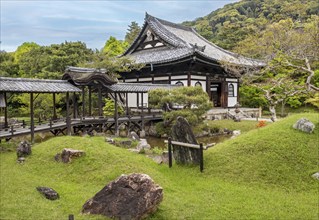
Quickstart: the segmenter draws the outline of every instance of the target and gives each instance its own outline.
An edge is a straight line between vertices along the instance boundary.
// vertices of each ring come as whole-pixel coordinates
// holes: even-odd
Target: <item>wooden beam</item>
[[[30,127],[31,139],[31,143],[34,143],[34,104],[33,93],[30,93],[30,121],[31,125]]]

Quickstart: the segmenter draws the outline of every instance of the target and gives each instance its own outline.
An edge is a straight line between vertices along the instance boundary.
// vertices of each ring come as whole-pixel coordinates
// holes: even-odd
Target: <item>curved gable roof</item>
[[[133,43],[123,55],[128,55],[134,59],[138,63],[152,64],[169,62],[193,55],[200,55],[214,62],[229,62],[237,65],[254,66],[264,66],[265,63],[259,60],[244,57],[238,54],[225,50],[210,42],[198,34],[193,28],[174,23],[154,17],[146,13],[144,25],[140,33]],[[136,50],[139,44],[143,42],[143,37],[148,29],[149,29],[160,39],[167,44],[161,48],[155,48],[140,50]]]
[[[68,66],[70,67],[67,67],[63,76],[62,77],[63,80],[67,80],[78,86],[93,85],[98,83],[104,86],[114,85],[117,81],[115,80],[106,73],[105,69],[82,68],[78,67],[74,67]]]

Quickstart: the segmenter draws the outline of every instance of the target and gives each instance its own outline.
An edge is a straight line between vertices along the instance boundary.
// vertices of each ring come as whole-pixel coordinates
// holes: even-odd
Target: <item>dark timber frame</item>
[[[68,134],[70,134],[71,123],[69,115],[69,92],[78,92],[82,91],[70,84],[64,80],[48,80],[32,79],[16,78],[0,77],[0,93],[3,93],[4,97],[5,118],[5,122],[4,126],[6,130],[8,128],[7,97],[7,93],[30,93],[30,126],[31,142],[34,142],[35,127],[34,116],[34,102],[40,93],[53,93],[53,115],[52,119],[56,117],[55,101],[55,93],[66,93],[66,102],[67,106],[66,113],[66,117],[67,121],[66,122],[68,130]],[[13,134],[13,127],[10,128]],[[34,94],[38,94],[35,96],[34,98]]]

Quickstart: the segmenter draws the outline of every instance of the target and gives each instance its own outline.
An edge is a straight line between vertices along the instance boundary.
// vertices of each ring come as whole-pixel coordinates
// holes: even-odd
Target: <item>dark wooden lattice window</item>
[[[234,85],[233,84],[229,84],[228,89],[228,97],[234,97],[235,96],[234,91]]]

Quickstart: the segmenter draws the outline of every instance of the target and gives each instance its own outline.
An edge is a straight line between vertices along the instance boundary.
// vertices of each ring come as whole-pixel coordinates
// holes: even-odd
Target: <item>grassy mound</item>
[[[206,173],[213,173],[217,176],[228,181],[236,182],[253,183],[270,187],[280,187],[289,190],[317,190],[318,185],[316,181],[309,177],[314,173],[319,171],[318,168],[319,119],[318,114],[297,114],[265,127],[256,129],[231,140],[226,141],[216,146],[215,148],[205,155],[206,167]],[[292,126],[300,117],[305,117],[312,121],[316,126],[314,134],[307,134],[292,128]]]
[[[308,135],[294,130],[290,127],[300,116],[294,116],[287,119],[261,129],[250,131],[236,138],[217,145],[205,152],[205,168],[204,173],[200,173],[198,167],[173,165],[170,170],[167,165],[158,165],[149,158],[105,143],[103,137],[58,137],[34,146],[32,155],[28,158],[24,164],[16,164],[16,152],[4,152],[0,154],[0,219],[67,219],[69,214],[74,214],[76,219],[106,219],[105,217],[84,215],[81,214],[82,205],[109,182],[124,173],[146,173],[164,188],[164,199],[156,213],[149,219],[317,219],[318,193],[314,188],[319,185],[310,176],[318,168],[315,161],[318,157],[317,139],[318,135],[318,127],[314,134]],[[63,148],[72,148],[86,151],[86,156],[74,160],[69,164],[58,163],[54,161],[54,154],[61,152]],[[60,193],[60,199],[55,201],[46,200],[36,190],[36,186],[48,186]],[[304,116],[318,124],[318,117],[312,113]]]

